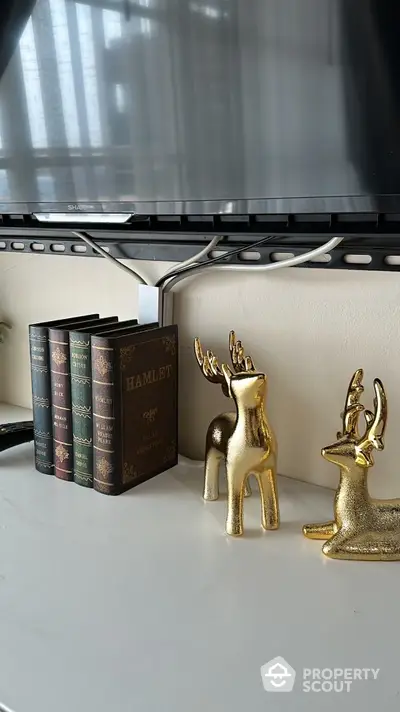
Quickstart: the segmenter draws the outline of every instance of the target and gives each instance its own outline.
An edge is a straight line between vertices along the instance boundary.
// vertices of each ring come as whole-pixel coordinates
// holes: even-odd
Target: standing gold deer
[[[231,397],[229,390],[228,384],[218,366],[217,360],[212,352],[208,350],[204,355],[200,340],[195,337],[194,346],[196,359],[201,371],[209,382],[219,384],[224,395],[229,398]],[[244,349],[240,340],[236,340],[236,333],[232,330],[229,334],[229,350],[232,367],[235,373],[239,373],[245,371],[255,371],[254,363],[251,357],[245,355]],[[212,490],[204,490],[204,499],[209,500],[216,500],[219,496],[219,475],[220,463],[225,457],[223,449],[217,450],[213,457],[218,460],[217,471],[217,476],[212,481]],[[225,428],[232,429],[236,421],[237,416],[236,412],[227,412],[219,415],[218,420],[219,427],[224,424]],[[245,486],[244,497],[251,496],[251,486],[247,479]],[[207,453],[209,449],[209,434],[211,437],[211,423],[207,434],[206,457],[207,463]],[[207,479],[205,483],[208,487],[210,484]]]
[[[279,525],[279,511],[276,478],[277,446],[274,434],[267,420],[265,412],[266,375],[255,371],[251,357],[245,357],[240,341],[236,343],[234,332],[230,332],[230,347],[231,359],[235,374],[225,363],[220,367],[216,357],[210,350],[204,356],[199,339],[195,339],[195,351],[197,360],[203,374],[211,382],[220,384],[224,393],[234,399],[237,413],[223,413],[212,420],[207,431],[205,463],[204,500],[216,500],[219,495],[219,469],[221,461],[225,459],[228,487],[228,511],[226,525],[226,533],[232,536],[239,536],[243,534],[243,497],[248,491],[248,477],[252,474],[256,477],[259,486],[262,506],[262,526],[266,529],[277,529]]]
[[[323,524],[312,524],[303,526],[303,534],[309,538],[327,540],[322,548],[323,553],[329,558],[357,560],[400,560],[400,499],[386,500],[372,499],[369,494],[367,484],[368,469],[373,466],[373,449],[381,450],[385,447],[383,438],[387,419],[387,400],[382,382],[378,379],[374,380],[375,397],[374,402],[374,413],[364,409],[359,400],[364,389],[362,385],[363,372],[361,368],[353,375],[348,390],[343,415],[343,431],[337,434],[337,442],[322,449],[321,456],[340,467],[340,479],[334,501],[334,520]],[[365,431],[361,436],[358,429],[359,416],[363,411],[366,423]]]

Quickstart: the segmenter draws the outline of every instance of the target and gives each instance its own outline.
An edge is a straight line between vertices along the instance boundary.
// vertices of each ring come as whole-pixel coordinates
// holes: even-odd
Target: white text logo
[[[380,668],[326,668],[302,668],[302,684],[301,691],[306,692],[350,692],[354,682],[361,681],[377,680]],[[289,692],[293,690],[296,677],[296,672],[284,658],[278,656],[261,667],[261,674],[263,686],[266,691],[281,692]]]

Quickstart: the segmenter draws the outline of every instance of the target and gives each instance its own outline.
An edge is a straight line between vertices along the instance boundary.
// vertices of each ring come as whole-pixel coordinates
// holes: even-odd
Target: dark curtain
[[[0,7],[0,77],[1,77],[17,45],[24,28],[37,0],[2,0]]]

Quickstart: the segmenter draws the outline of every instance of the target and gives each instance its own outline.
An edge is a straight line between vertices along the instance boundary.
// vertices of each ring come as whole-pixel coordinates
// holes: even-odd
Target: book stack
[[[178,326],[159,327],[157,323],[142,325],[135,320],[119,321],[117,316],[102,318],[96,313],[30,325],[29,330],[34,432],[35,466],[38,471],[111,495],[117,495],[177,464],[178,396]]]

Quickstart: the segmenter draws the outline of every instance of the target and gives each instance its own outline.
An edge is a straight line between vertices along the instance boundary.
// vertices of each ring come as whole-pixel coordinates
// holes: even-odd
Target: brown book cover
[[[159,328],[150,325],[140,326],[128,333],[112,333],[91,336],[92,351],[94,472],[93,488],[105,494],[117,495],[177,464],[178,418],[178,329],[176,325]]]
[[[91,318],[90,320],[75,322],[59,328],[49,328],[50,379],[51,383],[52,417],[53,450],[54,466],[54,474],[60,479],[73,481],[72,409],[71,398],[70,359],[69,332],[93,326],[99,322],[99,318]]]

